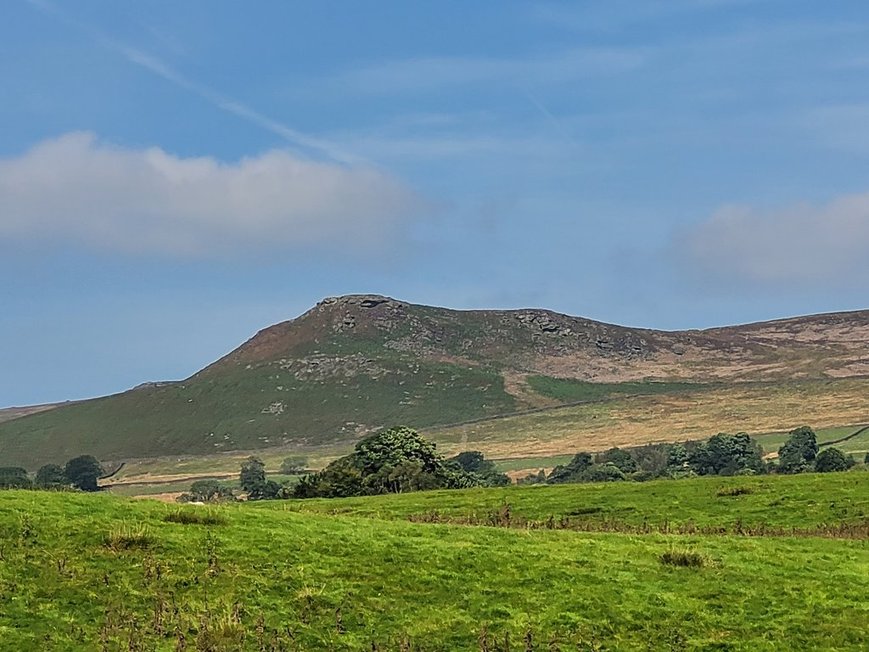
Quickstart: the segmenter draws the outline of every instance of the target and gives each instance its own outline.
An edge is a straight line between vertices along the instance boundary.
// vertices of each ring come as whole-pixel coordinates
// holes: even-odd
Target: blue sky
[[[365,291],[454,308],[542,307],[631,326],[693,328],[869,306],[869,6],[864,2],[780,0],[699,0],[568,2],[304,2],[9,0],[0,29],[0,406],[72,399],[120,391],[143,381],[186,377],[269,324],[294,317],[325,296]]]

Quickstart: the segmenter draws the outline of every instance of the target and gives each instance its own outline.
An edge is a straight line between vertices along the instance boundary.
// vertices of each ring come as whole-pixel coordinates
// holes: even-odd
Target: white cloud
[[[734,280],[782,284],[797,282],[848,285],[869,282],[869,193],[838,197],[824,205],[801,204],[777,210],[762,210],[745,206],[731,206],[720,209],[707,220],[682,235],[676,242],[677,254],[693,266],[715,276]]]
[[[128,149],[101,143],[91,133],[72,133],[40,143],[19,157],[0,159],[0,239],[8,241],[40,241],[72,242],[109,250],[203,256],[269,248],[387,246],[406,222],[427,209],[425,203],[403,184],[376,168],[312,162],[278,149],[227,164],[209,157],[180,158],[158,148]]]

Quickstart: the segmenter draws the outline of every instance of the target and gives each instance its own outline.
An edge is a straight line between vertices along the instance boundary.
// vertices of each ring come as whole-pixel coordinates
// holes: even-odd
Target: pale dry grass
[[[760,433],[786,430],[805,424],[818,428],[869,422],[869,379],[849,379],[778,385],[749,385],[686,393],[625,398],[599,403],[560,408],[524,415],[502,418],[439,430],[432,435],[444,453],[470,448],[498,458],[558,455],[581,450],[594,451],[650,443],[706,438],[718,432],[739,432]]]

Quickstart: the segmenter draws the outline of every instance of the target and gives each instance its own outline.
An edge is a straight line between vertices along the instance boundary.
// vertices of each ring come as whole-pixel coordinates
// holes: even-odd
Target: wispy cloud
[[[797,127],[807,133],[813,135],[819,144],[839,150],[862,154],[869,152],[869,103],[857,102],[851,103],[830,104],[814,107],[799,113],[794,121]]]
[[[683,233],[675,240],[673,255],[697,272],[729,282],[771,283],[795,288],[804,283],[824,283],[828,285],[852,286],[869,282],[869,193],[838,197],[823,205],[799,204],[775,210],[764,210],[746,206],[725,206],[705,221]]]
[[[364,162],[361,158],[326,140],[314,137],[292,128],[280,121],[268,116],[238,100],[227,96],[186,76],[156,56],[115,39],[96,27],[74,17],[47,0],[27,0],[28,3],[46,15],[53,17],[85,33],[103,47],[121,56],[129,62],[202,99],[219,109],[264,129],[281,138],[291,145],[302,148],[305,152],[324,156],[338,162],[351,164]]]
[[[427,204],[401,183],[375,168],[312,162],[279,149],[227,164],[210,158],[178,158],[158,148],[125,149],[98,142],[91,133],[74,133],[42,142],[21,156],[0,161],[0,241],[48,241],[77,244],[105,250],[201,257],[274,249],[328,248],[338,253],[389,247],[409,222],[427,210]]]
[[[361,67],[341,74],[330,82],[334,87],[361,93],[410,93],[440,89],[445,87],[484,83],[509,84],[519,87],[565,83],[585,78],[636,70],[644,65],[652,52],[647,48],[587,47],[527,57],[507,58],[469,56],[465,57],[438,57],[416,58],[382,62]]]

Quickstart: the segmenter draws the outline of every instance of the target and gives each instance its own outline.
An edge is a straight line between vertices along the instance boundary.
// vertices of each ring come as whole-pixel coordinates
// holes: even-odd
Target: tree
[[[26,489],[31,487],[32,483],[26,470],[21,467],[0,467],[0,489]]]
[[[478,451],[465,451],[446,461],[457,466],[467,473],[474,474],[480,478],[482,484],[486,486],[504,486],[510,484],[510,479],[506,474],[499,472],[494,462],[486,459],[482,453]]]
[[[185,502],[213,502],[230,499],[234,499],[232,489],[227,485],[211,479],[193,481],[189,492],[183,496]]]
[[[525,476],[517,480],[517,484],[521,485],[528,484],[545,484],[547,479],[546,474],[544,469],[540,469],[538,473],[532,473]]]
[[[580,477],[583,472],[593,464],[593,459],[590,453],[584,452],[580,452],[575,455],[567,465],[558,465],[552,470],[547,478],[547,483],[553,484],[575,482],[581,481]]]
[[[47,489],[68,486],[70,483],[66,476],[63,468],[56,464],[46,464],[37,471],[35,482],[36,486]]]
[[[83,491],[93,492],[99,490],[97,481],[103,474],[103,470],[99,462],[93,456],[87,455],[83,455],[72,459],[67,462],[64,469],[64,474],[71,485]]]
[[[616,447],[607,450],[601,453],[596,456],[596,464],[603,464],[611,463],[624,473],[631,473],[637,470],[637,463],[629,452]]]
[[[375,473],[385,466],[395,467],[401,462],[412,460],[419,462],[424,472],[434,473],[442,470],[443,460],[435,451],[435,445],[422,437],[417,431],[405,426],[399,426],[388,429],[359,441],[355,447],[354,457],[357,466],[364,475]]]
[[[671,473],[676,472],[683,471],[688,468],[689,460],[689,452],[685,444],[677,443],[669,447],[668,454],[667,467]]]
[[[289,456],[282,461],[280,468],[280,473],[287,475],[296,475],[305,473],[307,469],[307,458],[300,456]]]
[[[587,482],[601,482],[622,481],[626,479],[625,473],[614,464],[609,462],[604,464],[595,464],[587,468],[580,476],[582,481]]]
[[[242,489],[249,494],[255,494],[266,482],[265,465],[258,457],[250,456],[242,463],[240,471],[240,484]]]
[[[400,426],[385,430],[357,442],[353,453],[332,462],[322,471],[303,477],[293,490],[293,495],[298,498],[319,497],[342,497],[368,494],[389,493],[438,488],[460,488],[486,485],[488,480],[479,474],[465,471],[459,463],[453,461],[449,462],[436,453],[435,445],[424,438],[411,428]],[[466,460],[476,459],[475,455]]]
[[[666,475],[670,459],[671,448],[675,445],[663,443],[657,444],[648,444],[636,447],[632,447],[630,451],[631,456],[635,460],[640,471],[644,472],[644,477],[652,478]]]
[[[819,472],[832,472],[845,471],[855,464],[854,458],[845,455],[839,448],[830,447],[825,449],[818,454],[815,460],[815,470]]]
[[[747,473],[760,473],[764,471],[761,447],[747,433],[740,433],[733,435],[720,433],[710,438],[707,442],[696,445],[688,454],[688,463],[692,470],[699,475],[733,475]]]
[[[348,455],[332,462],[320,472],[304,476],[294,488],[293,496],[297,498],[330,497],[344,497],[360,495],[364,493],[362,471],[355,465],[353,455]]]
[[[785,473],[799,473],[808,469],[818,453],[818,446],[815,432],[809,426],[803,426],[790,431],[787,441],[779,448],[779,471]]]

